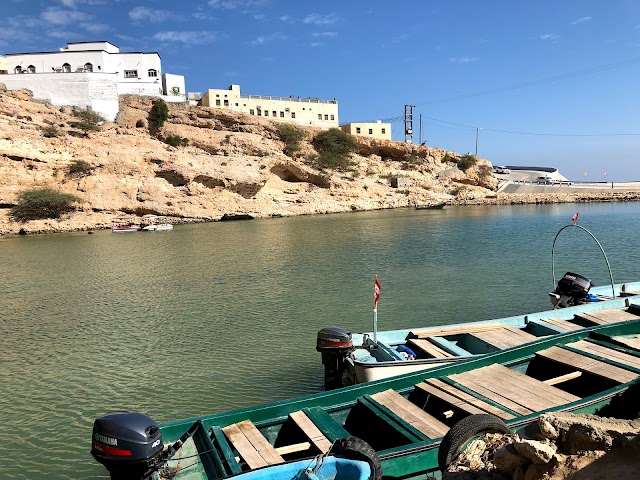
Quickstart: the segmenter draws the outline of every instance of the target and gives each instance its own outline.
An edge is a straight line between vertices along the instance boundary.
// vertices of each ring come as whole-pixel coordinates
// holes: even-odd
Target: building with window
[[[217,108],[222,108],[268,118],[272,120],[283,121],[308,126],[327,128],[338,127],[338,100],[323,100],[316,98],[285,97],[254,95],[241,95],[239,85],[232,85],[227,89],[208,89],[199,101],[201,106]]]
[[[163,97],[166,101],[185,102],[186,96],[184,77],[179,75],[163,74],[160,55],[156,52],[120,52],[119,47],[107,41],[94,42],[73,42],[58,51],[22,53],[10,53],[5,55],[7,73],[0,81],[10,89],[26,88],[32,91],[36,99],[48,101],[55,105],[68,105],[92,108],[112,120],[118,112],[118,95],[128,94]]]
[[[379,120],[375,122],[351,123],[340,126],[341,130],[352,135],[388,140],[392,140],[391,133],[391,123],[383,123]]]

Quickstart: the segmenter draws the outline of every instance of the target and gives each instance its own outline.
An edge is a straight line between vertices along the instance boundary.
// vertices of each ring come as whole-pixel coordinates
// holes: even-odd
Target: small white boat
[[[173,224],[164,221],[164,217],[155,215],[146,215],[142,217],[142,230],[147,231],[164,231],[173,230]]]
[[[128,232],[135,232],[141,230],[140,218],[135,216],[129,215],[124,216],[120,216],[113,219],[112,230],[113,233]]]

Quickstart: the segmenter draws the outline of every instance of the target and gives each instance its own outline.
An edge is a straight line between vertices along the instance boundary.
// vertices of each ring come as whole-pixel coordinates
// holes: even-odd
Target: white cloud
[[[588,16],[584,16],[586,17],[582,17],[570,23],[573,25],[574,25],[590,21],[592,17]]]
[[[269,42],[280,40],[286,40],[287,36],[280,32],[276,32],[269,35],[262,35],[251,41],[248,43],[252,46],[259,46]]]
[[[325,43],[323,42],[312,42],[311,45],[311,47],[315,48],[316,47],[320,47],[325,45]]]
[[[105,0],[60,0],[60,3],[64,6],[70,8],[75,8],[79,5],[81,4],[94,5],[101,5],[105,3]]]
[[[211,20],[215,19],[215,17],[207,13],[200,11],[196,12],[195,11],[192,15],[195,19],[204,21],[207,20]]]
[[[209,0],[208,3],[211,7],[224,9],[228,10],[241,9],[245,10],[253,7],[257,7],[268,3],[268,0]]]
[[[79,11],[71,10],[65,10],[58,8],[51,7],[41,13],[40,17],[47,23],[55,25],[65,25],[77,22],[91,20],[93,16]]]
[[[41,26],[41,22],[36,18],[19,15],[20,16],[10,17],[5,21],[7,25],[16,29],[32,28],[36,28]],[[0,35],[5,28],[0,28]]]
[[[103,32],[109,30],[109,26],[105,24],[93,23],[82,23],[81,26],[83,29],[89,32],[96,33]]]
[[[76,38],[78,38],[78,34],[74,33],[75,32],[63,31],[49,31],[48,33],[47,31],[47,36],[54,38],[64,39],[68,40]]]
[[[217,35],[215,32],[207,31],[165,31],[156,33],[153,38],[160,41],[167,42],[180,42],[188,45],[192,45],[210,43],[217,39]]]
[[[325,31],[327,32],[317,32],[312,34],[313,37],[318,38],[334,38],[338,36],[338,32],[329,31]]]
[[[477,57],[452,57],[448,59],[450,63],[460,64],[464,64],[474,62],[479,60],[479,58]]]
[[[339,20],[338,16],[334,13],[329,14],[325,15],[314,13],[306,16],[302,21],[306,24],[324,25],[335,24]]]
[[[405,41],[409,39],[409,35],[405,33],[392,37],[392,43],[401,43],[399,42]]]
[[[543,41],[553,41],[558,39],[559,37],[558,35],[551,33],[546,33],[548,34],[543,34],[539,36],[539,39]]]
[[[138,6],[131,10],[128,14],[131,19],[135,21],[148,21],[156,23],[159,23],[167,20],[174,16],[171,12],[163,10],[155,10],[142,6]]]

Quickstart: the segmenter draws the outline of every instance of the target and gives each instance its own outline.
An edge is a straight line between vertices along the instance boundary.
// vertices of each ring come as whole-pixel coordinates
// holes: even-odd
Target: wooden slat
[[[636,320],[640,319],[640,316],[634,314],[621,309],[611,309],[607,310],[590,312],[585,312],[576,314],[576,318],[580,318],[591,322],[600,325],[615,323],[631,320]]]
[[[630,347],[636,349],[640,349],[640,335],[633,337],[615,336],[611,338]]]
[[[222,429],[229,440],[250,468],[253,469],[276,464],[283,463],[284,461],[274,448],[259,431],[251,421],[247,420],[234,424],[230,425]]]
[[[578,370],[589,373],[616,381],[620,383],[625,383],[637,378],[637,374],[616,366],[607,364],[607,363],[578,354],[578,353],[563,349],[557,346],[554,346],[536,353],[536,356],[543,357],[562,364],[570,366]]]
[[[492,331],[474,333],[473,336],[483,341],[491,344],[500,349],[504,349],[531,342],[540,338],[526,332],[522,331],[514,327],[504,326],[503,328]]]
[[[555,387],[546,385],[542,382],[498,364],[494,364],[483,368],[450,376],[449,378],[511,410],[523,414],[528,414],[580,399],[574,396]]]
[[[568,346],[618,362],[627,365],[637,368],[640,368],[640,357],[639,357],[612,349],[605,346],[593,343],[583,340],[569,344]]]
[[[489,413],[497,416],[502,419],[507,420],[514,418],[513,415],[498,408],[486,402],[452,386],[439,379],[427,379],[422,383],[417,384],[416,388],[441,399],[458,408],[470,414]]]
[[[377,393],[371,396],[373,400],[386,407],[403,420],[431,439],[438,438],[444,436],[449,429],[449,427],[436,418],[426,412],[390,388],[389,390]]]
[[[493,330],[493,329],[502,328],[502,325],[497,323],[488,323],[490,324],[472,325],[461,326],[456,325],[436,327],[432,327],[420,329],[415,329],[410,331],[411,335],[417,338],[426,338],[434,336],[445,336]]]
[[[423,339],[412,339],[407,342],[410,346],[414,347],[419,350],[426,354],[435,358],[446,358],[454,356],[450,353],[444,350],[433,344],[429,340]]]
[[[568,321],[557,318],[545,318],[547,319],[542,319],[535,321],[538,323],[550,326],[551,327],[560,330],[564,332],[574,331],[582,329],[584,327],[575,324]]]
[[[329,451],[332,445],[332,444],[318,428],[308,417],[303,411],[298,411],[290,414],[289,416],[300,428],[313,444],[320,452],[325,453]]]
[[[568,381],[577,378],[581,376],[583,372],[579,371],[575,371],[577,372],[572,372],[567,374],[545,380],[542,382],[548,385],[554,385]]]

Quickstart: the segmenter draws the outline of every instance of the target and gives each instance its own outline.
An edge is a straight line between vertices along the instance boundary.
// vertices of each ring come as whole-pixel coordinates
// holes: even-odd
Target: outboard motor
[[[345,363],[348,356],[354,349],[353,345],[351,332],[339,327],[325,327],[318,332],[316,350],[322,354],[322,362],[325,368],[324,373],[325,389],[330,390],[342,387],[342,377],[346,366]]]
[[[555,308],[563,308],[587,303],[597,301],[596,297],[588,293],[590,289],[593,285],[590,279],[575,273],[567,272],[558,282],[557,286],[554,292],[550,293],[550,299]]]
[[[162,434],[157,424],[150,418],[142,414],[134,412],[113,412],[99,418],[94,421],[91,453],[96,460],[101,463],[109,470],[112,480],[138,480],[147,478],[149,470],[157,461],[163,449]]]

